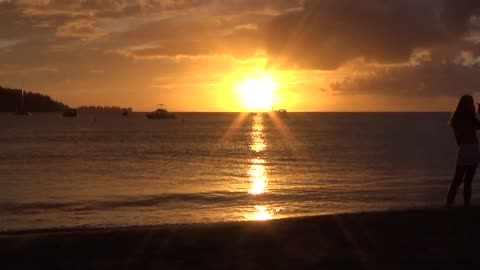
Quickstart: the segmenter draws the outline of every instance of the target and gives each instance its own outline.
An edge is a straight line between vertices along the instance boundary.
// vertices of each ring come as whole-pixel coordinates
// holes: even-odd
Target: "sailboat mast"
[[[23,112],[24,104],[24,96],[23,83],[23,79],[21,82],[21,109]]]

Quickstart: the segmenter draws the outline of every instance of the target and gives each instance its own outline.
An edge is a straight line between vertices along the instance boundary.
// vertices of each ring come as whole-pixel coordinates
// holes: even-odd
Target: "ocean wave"
[[[382,191],[366,191],[360,194],[358,190],[345,190],[341,191],[334,189],[311,189],[299,187],[288,190],[271,190],[263,194],[257,195],[253,195],[245,192],[219,191],[200,193],[175,193],[143,196],[139,197],[126,196],[120,197],[113,197],[109,200],[96,200],[64,202],[57,201],[43,202],[34,202],[22,203],[8,202],[0,203],[0,213],[19,214],[28,214],[37,213],[43,211],[59,211],[88,212],[105,211],[126,208],[139,208],[152,207],[165,210],[185,207],[189,209],[212,208],[216,208],[249,205],[256,204],[292,204],[313,205],[317,203],[336,202],[349,202],[391,201],[399,200],[399,198],[390,195],[386,196]]]

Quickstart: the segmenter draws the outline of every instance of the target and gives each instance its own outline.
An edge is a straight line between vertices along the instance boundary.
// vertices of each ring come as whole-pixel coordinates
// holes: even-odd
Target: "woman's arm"
[[[480,115],[480,103],[477,103],[477,113],[475,113],[475,119],[473,121],[475,125],[475,129],[480,129],[480,120],[478,120],[478,119]]]
[[[475,129],[480,129],[480,120],[477,118],[476,117],[474,121]]]
[[[476,129],[480,129],[480,122],[479,118],[480,112],[480,103],[477,103],[477,113],[475,115],[474,124],[475,122],[475,127]]]

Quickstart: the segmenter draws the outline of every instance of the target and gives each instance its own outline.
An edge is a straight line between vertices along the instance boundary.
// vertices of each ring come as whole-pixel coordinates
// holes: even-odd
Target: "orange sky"
[[[126,106],[138,111],[149,111],[161,102],[173,111],[232,111],[269,110],[271,105],[291,111],[451,111],[461,94],[470,93],[477,97],[480,83],[480,5],[478,1],[428,0],[423,1],[289,0],[73,0],[0,0],[0,85],[19,88],[22,80],[26,89],[46,94],[71,106],[91,105]],[[261,89],[256,86],[267,76],[275,85],[274,89]],[[249,80],[258,82],[248,84],[255,90],[238,90]],[[257,101],[263,96],[272,96],[270,101]]]

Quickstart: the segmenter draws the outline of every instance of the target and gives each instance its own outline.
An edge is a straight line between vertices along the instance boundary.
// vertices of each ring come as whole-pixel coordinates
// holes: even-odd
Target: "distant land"
[[[46,95],[24,91],[24,103],[23,110],[29,112],[55,112],[64,111],[70,107],[60,102],[54,100],[50,97]],[[22,89],[13,89],[7,88],[0,86],[0,112],[15,112],[21,110]]]
[[[112,112],[116,113],[125,112],[130,113],[133,111],[132,108],[124,108],[116,106],[82,106],[77,108],[79,112]]]
[[[23,110],[27,112],[61,112],[71,108],[71,107],[53,99],[47,95],[25,91],[24,92],[24,103]],[[22,89],[12,89],[0,86],[0,112],[16,112],[21,109]],[[81,112],[113,112],[117,113],[124,112],[129,113],[133,112],[132,108],[124,108],[117,106],[83,106],[76,108]]]

